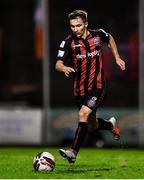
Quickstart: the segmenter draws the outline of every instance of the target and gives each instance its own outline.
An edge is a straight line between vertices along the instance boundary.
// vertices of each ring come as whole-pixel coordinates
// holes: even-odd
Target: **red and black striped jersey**
[[[68,59],[70,59],[73,65],[74,71],[75,69],[74,78],[74,96],[82,96],[89,91],[95,88],[97,88],[102,89],[105,83],[104,77],[103,66],[103,60],[102,51],[103,43],[108,43],[109,41],[109,34],[103,30],[101,29],[98,29],[94,30],[88,30],[90,33],[87,37],[86,39],[76,37],[76,36],[72,34],[66,37],[61,43],[59,47],[57,56],[57,60],[62,60],[65,64]]]

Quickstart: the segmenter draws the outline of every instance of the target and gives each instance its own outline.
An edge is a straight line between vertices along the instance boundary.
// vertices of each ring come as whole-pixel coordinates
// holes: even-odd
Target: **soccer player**
[[[78,116],[78,126],[76,130],[74,138],[71,146],[69,150],[60,149],[59,152],[62,157],[67,158],[69,163],[73,163],[76,161],[76,157],[83,142],[88,131],[102,130],[102,129],[111,131],[116,138],[120,139],[120,133],[119,129],[116,124],[116,118],[112,116],[109,120],[105,120],[100,118],[96,118],[96,111],[102,100],[105,94],[105,84],[103,68],[102,60],[103,62],[102,50],[103,44],[106,43],[110,48],[115,59],[116,64],[120,67],[121,70],[125,70],[125,62],[120,58],[115,41],[111,34],[108,33],[102,29],[98,29],[92,30],[88,28],[88,23],[87,12],[82,10],[76,10],[68,15],[70,27],[72,33],[65,38],[61,43],[59,47],[57,57],[57,61],[55,67],[57,71],[62,72],[68,77],[72,73],[74,76],[74,95],[76,103],[79,109]],[[66,62],[70,59],[72,66],[68,66]]]

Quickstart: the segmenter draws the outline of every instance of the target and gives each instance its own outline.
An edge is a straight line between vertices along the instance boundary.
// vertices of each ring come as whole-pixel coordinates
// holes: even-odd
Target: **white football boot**
[[[76,159],[76,156],[74,152],[72,151],[74,150],[69,150],[59,149],[59,152],[62,157],[67,158],[67,159],[69,163],[75,163]]]
[[[111,117],[109,120],[112,124],[113,128],[112,132],[114,136],[115,141],[116,140],[119,140],[120,138],[120,130],[117,126],[117,121],[115,117]]]

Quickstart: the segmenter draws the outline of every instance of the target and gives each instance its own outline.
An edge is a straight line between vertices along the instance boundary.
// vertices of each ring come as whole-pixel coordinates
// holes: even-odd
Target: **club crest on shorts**
[[[98,97],[94,97],[94,95],[87,103],[88,107],[92,107],[91,108],[95,106],[97,98]]]

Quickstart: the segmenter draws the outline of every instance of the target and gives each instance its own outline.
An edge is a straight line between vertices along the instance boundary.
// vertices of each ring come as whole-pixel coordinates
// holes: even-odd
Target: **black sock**
[[[113,128],[112,123],[108,121],[101,118],[97,118],[99,124],[98,129],[99,130],[112,130]]]
[[[75,136],[71,147],[77,154],[86,136],[88,128],[88,123],[84,122],[79,122],[78,125],[77,129],[75,133]]]

